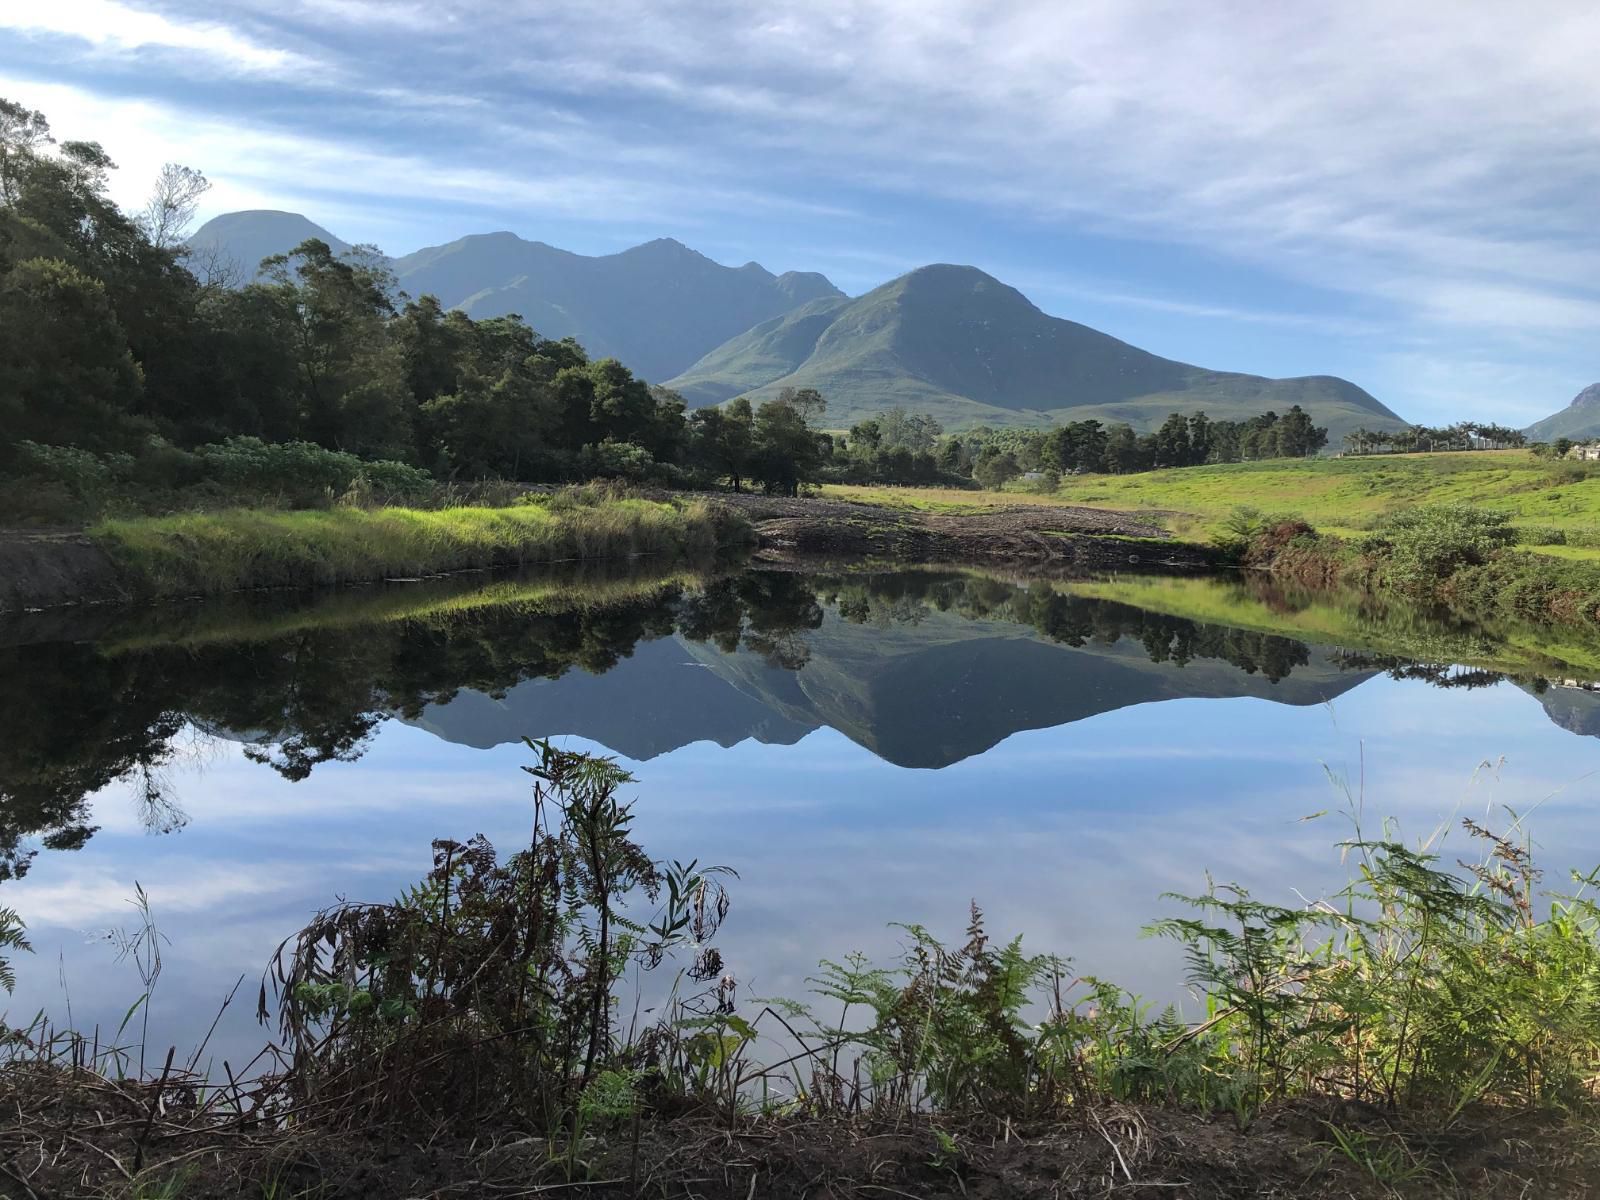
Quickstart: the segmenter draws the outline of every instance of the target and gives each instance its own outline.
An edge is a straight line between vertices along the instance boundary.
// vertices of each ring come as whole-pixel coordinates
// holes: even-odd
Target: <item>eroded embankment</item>
[[[121,571],[101,546],[81,532],[22,533],[0,531],[0,613],[81,603],[97,603],[130,599],[131,595]]]
[[[1018,505],[968,513],[923,513],[829,500],[728,496],[719,501],[739,511],[756,529],[759,557],[779,561],[791,558],[908,563],[953,562],[1056,563],[1091,570],[1116,569],[1203,570],[1216,564],[1216,555],[1208,548],[1175,541],[1169,532],[1146,517],[1098,509],[1061,506]]]

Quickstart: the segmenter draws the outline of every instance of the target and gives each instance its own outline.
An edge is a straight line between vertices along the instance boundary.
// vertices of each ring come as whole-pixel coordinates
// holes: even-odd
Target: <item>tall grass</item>
[[[88,531],[127,575],[131,588],[144,595],[215,593],[245,588],[325,585],[482,568],[651,556],[670,561],[707,558],[748,536],[740,520],[703,501],[661,502],[626,497],[558,494],[503,508],[451,508],[434,511],[400,508],[287,511],[234,510],[103,522]]]

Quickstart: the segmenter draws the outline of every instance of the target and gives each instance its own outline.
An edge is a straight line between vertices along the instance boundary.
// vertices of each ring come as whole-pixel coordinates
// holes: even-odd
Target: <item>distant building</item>
[[[1572,446],[1569,451],[1567,457],[1583,461],[1600,461],[1600,441],[1593,441]]]

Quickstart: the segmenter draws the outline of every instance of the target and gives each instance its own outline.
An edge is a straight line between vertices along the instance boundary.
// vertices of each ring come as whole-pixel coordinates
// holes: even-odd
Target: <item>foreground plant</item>
[[[391,904],[347,904],[325,911],[278,951],[261,991],[260,1017],[269,1019],[268,982],[279,999],[279,1022],[291,1054],[289,1102],[325,1104],[344,1123],[410,1112],[477,1118],[512,1111],[538,1129],[569,1124],[586,1095],[590,1106],[609,1107],[591,1088],[611,1071],[628,1066],[614,1031],[615,986],[629,967],[654,968],[679,947],[694,948],[688,978],[703,982],[721,974],[721,956],[709,943],[729,909],[720,868],[653,863],[631,837],[631,809],[616,794],[632,777],[610,760],[529,741],[535,753],[532,831],[528,847],[501,861],[486,838],[434,842],[434,868],[422,883]],[[627,914],[629,899],[660,906],[648,923]]]

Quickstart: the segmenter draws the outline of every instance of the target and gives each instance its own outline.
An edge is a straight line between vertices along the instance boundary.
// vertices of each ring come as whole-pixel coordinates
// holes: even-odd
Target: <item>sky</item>
[[[1210,367],[1271,375],[1342,374],[1412,421],[1487,420],[1522,425],[1556,410],[1600,376],[1600,243],[1594,221],[1600,186],[1600,6],[1548,0],[1311,0],[1298,4],[1229,0],[1204,6],[1155,0],[815,0],[805,2],[503,0],[0,0],[0,95],[46,112],[58,137],[99,140],[118,163],[116,198],[136,206],[163,161],[200,167],[215,184],[202,217],[248,207],[297,210],[341,237],[397,253],[501,228],[586,254],[671,236],[722,262],[824,272],[853,295],[927,262],[972,263],[1018,288],[1047,312],[1086,323],[1158,353]]]

